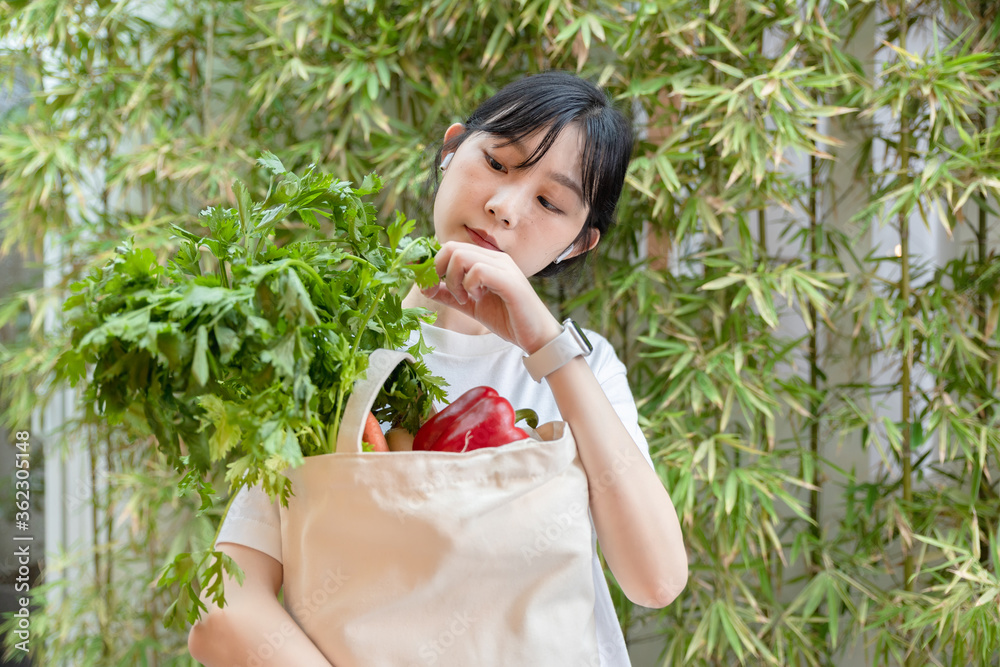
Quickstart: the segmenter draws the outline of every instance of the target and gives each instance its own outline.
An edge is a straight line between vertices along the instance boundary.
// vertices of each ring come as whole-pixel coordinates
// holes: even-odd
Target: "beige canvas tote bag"
[[[593,554],[587,480],[570,430],[565,422],[550,422],[537,429],[539,437],[464,453],[428,452],[362,452],[362,426],[380,388],[396,365],[412,357],[400,351],[379,350],[371,356],[365,380],[357,383],[348,402],[335,454],[307,457],[302,465],[287,472],[294,494],[280,511],[285,607],[335,667],[364,667],[438,665],[461,667],[516,666],[560,667],[599,664],[594,614]]]

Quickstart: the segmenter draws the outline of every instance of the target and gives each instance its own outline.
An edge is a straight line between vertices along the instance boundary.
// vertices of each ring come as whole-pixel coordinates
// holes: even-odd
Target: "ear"
[[[444,135],[444,143],[447,143],[465,132],[465,126],[461,123],[453,123],[446,131]],[[445,155],[442,151],[442,159]]]
[[[596,247],[600,241],[601,235],[601,231],[595,228],[591,228],[589,231],[589,237],[587,241],[586,248],[583,252],[588,252]]]
[[[584,254],[588,252],[598,245],[601,235],[600,230],[593,228],[589,230],[588,240],[584,243],[580,249],[575,249],[566,255],[565,259],[569,259]]]

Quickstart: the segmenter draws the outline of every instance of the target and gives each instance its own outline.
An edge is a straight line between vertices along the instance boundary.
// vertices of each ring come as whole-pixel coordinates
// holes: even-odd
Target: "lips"
[[[477,231],[471,228],[466,227],[470,240],[481,247],[495,251],[502,252],[500,248],[496,245],[495,240],[486,233]]]

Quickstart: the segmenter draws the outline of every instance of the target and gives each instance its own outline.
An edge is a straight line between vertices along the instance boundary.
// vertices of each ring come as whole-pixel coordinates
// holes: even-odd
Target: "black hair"
[[[573,242],[577,243],[589,238],[591,229],[598,229],[603,240],[615,222],[615,212],[622,190],[634,142],[631,123],[614,105],[609,96],[589,81],[562,71],[548,71],[519,79],[507,85],[481,104],[466,120],[464,132],[444,143],[441,151],[436,151],[432,173],[435,186],[442,152],[454,152],[472,133],[483,132],[504,138],[510,143],[517,142],[542,129],[546,129],[546,133],[536,148],[517,168],[525,168],[536,164],[553,144],[562,130],[576,122],[583,135],[582,164],[582,187],[584,199],[588,206],[588,215],[580,234]],[[535,274],[541,277],[552,276],[582,263],[588,253],[583,253],[558,264],[552,263]]]

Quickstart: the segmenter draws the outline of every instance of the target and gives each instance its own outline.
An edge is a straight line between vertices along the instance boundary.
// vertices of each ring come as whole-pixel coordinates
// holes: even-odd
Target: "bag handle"
[[[404,361],[414,362],[414,358],[409,354],[401,350],[377,349],[369,355],[369,365],[364,378],[357,381],[346,404],[344,415],[338,432],[335,451],[339,453],[362,453],[361,443],[365,423],[379,391],[396,367]]]

